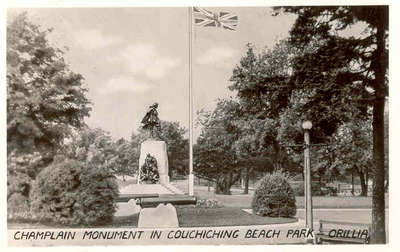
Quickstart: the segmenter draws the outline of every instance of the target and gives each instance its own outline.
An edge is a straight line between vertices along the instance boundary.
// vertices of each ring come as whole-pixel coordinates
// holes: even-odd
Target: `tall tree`
[[[180,126],[179,122],[161,121],[161,137],[167,144],[167,150],[169,166],[169,175],[172,180],[174,173],[179,174],[188,174],[189,170],[189,143],[187,138],[184,137],[187,131],[185,128]]]
[[[34,180],[40,169],[51,162],[55,154],[62,144],[64,139],[69,135],[72,129],[79,129],[84,123],[83,118],[89,115],[89,102],[86,96],[86,90],[83,86],[83,77],[79,74],[70,71],[63,58],[63,52],[49,44],[47,37],[50,30],[44,30],[29,21],[26,14],[20,14],[7,23],[7,152],[9,156],[8,171],[8,188],[24,188],[23,193],[26,197],[29,193],[30,181]],[[30,162],[25,161],[32,158]]]
[[[361,196],[367,196],[368,187],[368,183],[370,168],[373,164],[372,159],[372,129],[371,120],[367,121],[353,121],[345,124],[340,127],[335,135],[337,148],[335,149],[336,165],[340,166],[343,173],[347,170],[358,175],[361,187]]]
[[[245,183],[244,194],[248,193],[249,182],[250,176],[254,175],[257,172],[264,172],[271,171],[275,169],[281,169],[282,162],[275,162],[278,158],[273,154],[277,154],[271,149],[275,148],[269,144],[269,139],[275,135],[271,134],[271,130],[274,130],[274,121],[270,119],[256,119],[246,120],[238,118],[234,123],[238,128],[238,139],[234,142],[233,147],[239,160],[239,164],[243,169]]]
[[[270,160],[275,169],[284,169],[284,162],[288,161],[287,153],[285,149],[279,141],[278,136],[280,124],[279,118],[281,114],[290,103],[289,80],[291,72],[291,59],[297,52],[289,46],[288,41],[282,40],[271,50],[263,50],[259,53],[255,53],[255,48],[248,43],[247,48],[246,55],[242,57],[239,63],[234,69],[230,80],[232,84],[229,89],[237,92],[237,96],[243,112],[239,119],[242,121],[247,121],[247,124],[253,124],[260,120],[264,122],[263,127],[259,130],[264,131],[263,136],[263,145],[268,153],[263,155],[270,157]],[[246,133],[246,129],[243,127],[242,139]],[[243,126],[247,125],[244,122]]]
[[[319,94],[308,102],[308,109],[317,111],[313,108],[320,108],[320,112],[317,116],[324,116],[323,104],[327,101],[332,104],[326,109],[331,110],[330,116],[326,122],[331,125],[334,131],[342,121],[347,120],[346,107],[358,108],[362,117],[371,106],[373,110],[373,117],[372,121],[373,131],[373,189],[372,236],[371,243],[386,243],[385,224],[385,159],[384,136],[384,115],[385,99],[388,93],[387,77],[388,61],[388,6],[338,6],[306,7],[300,6],[298,7],[284,7],[283,11],[298,15],[296,21],[290,32],[290,41],[296,48],[303,49],[312,44],[317,46],[315,50],[309,51],[297,57],[294,62],[293,79],[293,85],[292,90],[297,88],[313,90]],[[352,25],[365,25],[364,35],[358,36],[346,36],[346,32]]]
[[[205,177],[215,182],[215,193],[230,194],[230,187],[239,180],[241,175],[241,169],[237,155],[233,147],[234,143],[238,138],[238,129],[234,121],[239,111],[239,104],[233,100],[220,100],[213,112],[202,110],[199,114],[199,122],[203,127],[201,134],[198,139],[194,149],[194,171],[196,175]]]

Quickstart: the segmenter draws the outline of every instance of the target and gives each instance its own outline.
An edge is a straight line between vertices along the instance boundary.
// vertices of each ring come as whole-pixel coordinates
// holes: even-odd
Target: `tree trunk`
[[[219,179],[217,178],[215,182],[215,189],[214,190],[215,194],[221,194],[219,184]]]
[[[384,99],[379,99],[379,101],[376,100],[374,104],[373,121],[373,135],[374,151],[373,155],[374,159],[373,174],[372,218],[372,243],[386,243],[385,224],[385,177],[384,154],[384,126],[383,122],[384,106]]]
[[[218,185],[219,189],[217,194],[231,195],[229,194],[231,194],[230,189],[231,186],[229,184],[227,180],[227,178],[223,178],[225,179],[222,179],[220,183]]]
[[[216,179],[215,194],[219,194],[230,195],[230,187],[227,182],[228,179],[229,181],[229,174],[222,174],[220,178]]]
[[[250,170],[247,166],[245,169],[244,183],[245,181],[244,185],[244,189],[243,194],[248,194],[249,192],[249,174]]]
[[[361,191],[361,192],[360,196],[363,197],[367,196],[367,187],[365,179],[365,176],[363,172],[359,169],[357,169],[358,174],[360,179]]]
[[[217,188],[215,192],[216,194],[220,194],[231,195],[231,191],[230,190],[233,184],[237,182],[240,178],[240,172],[239,172],[235,175],[233,171],[226,174],[222,174],[220,178],[217,180],[216,187]]]
[[[377,31],[376,35],[377,41],[377,45],[375,61],[372,63],[375,76],[375,97],[373,105],[373,159],[374,163],[373,168],[373,184],[372,207],[372,222],[371,243],[377,243],[381,244],[386,243],[385,220],[385,170],[384,125],[384,112],[386,92],[385,87],[385,78],[387,67],[387,58],[385,54],[385,32],[388,22],[388,5],[379,7],[379,16],[375,17],[381,21],[377,26]]]
[[[351,192],[354,197],[354,173],[352,170],[351,177]]]
[[[168,173],[169,179],[172,180],[173,174],[173,172],[171,168],[174,166],[170,167],[172,166],[169,166]]]

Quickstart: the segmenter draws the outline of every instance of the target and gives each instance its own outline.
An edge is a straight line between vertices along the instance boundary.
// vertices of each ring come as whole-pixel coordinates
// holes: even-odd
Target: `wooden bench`
[[[340,243],[363,244],[368,244],[370,240],[371,226],[370,224],[360,223],[346,222],[332,221],[320,220],[319,225],[319,231],[316,235],[316,244],[322,244],[323,242],[334,243]],[[331,228],[327,228],[328,225]]]
[[[140,205],[142,208],[155,207],[160,204],[167,204],[169,203],[173,205],[195,205],[197,202],[197,198],[193,196],[181,195],[174,195],[168,196],[156,194],[120,194],[116,201],[119,202],[127,202],[131,199],[135,199],[136,200],[136,204]]]

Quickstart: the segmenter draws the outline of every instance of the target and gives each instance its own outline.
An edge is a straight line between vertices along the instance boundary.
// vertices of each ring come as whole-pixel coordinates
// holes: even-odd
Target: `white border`
[[[246,249],[253,251],[264,251],[268,250],[279,251],[298,251],[299,249],[333,251],[345,249],[369,251],[384,250],[397,250],[400,239],[399,227],[400,223],[398,215],[399,206],[397,198],[400,192],[399,183],[395,180],[400,177],[400,155],[396,155],[397,140],[400,140],[399,134],[400,125],[399,112],[400,106],[399,49],[400,44],[399,35],[400,30],[399,23],[399,4],[395,1],[370,1],[352,0],[311,1],[287,0],[283,1],[273,0],[217,0],[192,1],[174,0],[144,0],[140,1],[128,0],[104,0],[100,1],[64,0],[7,0],[1,2],[0,17],[1,22],[0,31],[2,41],[0,45],[0,54],[1,58],[0,77],[1,82],[0,95],[3,96],[0,102],[0,112],[2,116],[0,122],[3,130],[0,131],[0,138],[3,144],[0,145],[0,158],[2,166],[0,172],[2,189],[0,194],[1,200],[1,213],[0,246],[7,251],[21,251],[21,248],[13,248],[7,247],[6,235],[7,231],[6,216],[6,201],[5,197],[6,183],[6,111],[6,80],[5,76],[6,68],[5,56],[6,8],[17,8],[84,7],[135,7],[146,6],[150,7],[163,6],[254,6],[308,5],[377,5],[386,4],[390,5],[390,62],[389,66],[390,86],[390,129],[390,195],[389,226],[389,245],[359,246],[340,245],[334,246],[276,246],[215,246],[211,247],[207,246],[172,246],[106,247],[72,247],[24,248],[24,250],[35,251],[69,251],[73,250],[77,252],[84,251],[108,251],[112,250],[131,251],[135,250],[146,251],[187,251],[207,251],[211,250],[220,251],[242,251]]]

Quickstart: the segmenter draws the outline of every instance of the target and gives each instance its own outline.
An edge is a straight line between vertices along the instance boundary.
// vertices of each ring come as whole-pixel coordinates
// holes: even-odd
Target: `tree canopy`
[[[63,143],[64,139],[68,137],[73,130],[79,129],[84,125],[83,118],[89,115],[90,103],[86,96],[87,91],[84,87],[82,75],[71,71],[63,58],[63,51],[52,46],[46,38],[52,30],[44,30],[30,22],[25,14],[21,14],[10,20],[7,26],[7,142],[8,165],[7,169],[8,181],[8,198],[15,193],[28,197],[32,181],[43,167],[51,163],[56,153]]]
[[[374,180],[373,191],[373,214],[372,243],[385,243],[385,177],[384,118],[385,99],[388,94],[387,72],[388,66],[388,6],[327,6],[313,7],[297,6],[289,7],[275,8],[277,14],[280,10],[297,15],[297,19],[290,32],[290,44],[304,52],[293,59],[292,90],[299,89],[316,93],[304,107],[309,119],[318,121],[316,125],[323,126],[319,124],[331,125],[331,130],[324,132],[329,135],[335,131],[342,123],[358,117],[362,118],[368,116],[368,111],[372,107],[373,147],[373,176]],[[360,25],[365,27],[363,33],[358,36],[346,36],[346,32],[354,25]],[[315,49],[309,51],[310,46]]]
[[[70,71],[62,56],[63,52],[59,49],[51,46],[46,37],[50,31],[48,30],[43,31],[37,26],[29,22],[25,14],[20,14],[7,27],[7,131],[8,152],[15,150],[30,152],[37,151],[44,153],[53,153],[54,149],[61,144],[72,128],[79,128],[84,124],[82,119],[90,113],[89,101],[85,95],[87,91],[84,87],[82,75]]]

